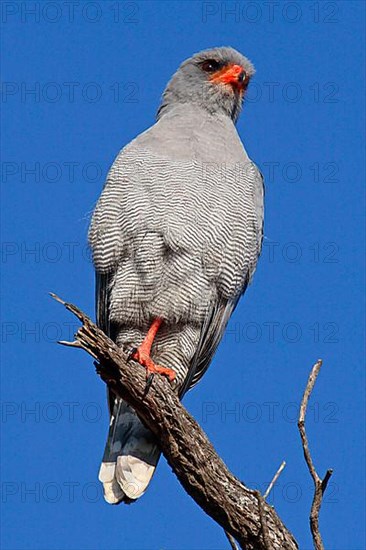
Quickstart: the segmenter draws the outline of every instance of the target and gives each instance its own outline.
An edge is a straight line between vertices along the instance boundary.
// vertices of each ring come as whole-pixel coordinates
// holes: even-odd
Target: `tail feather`
[[[99,474],[99,480],[103,483],[105,500],[113,505],[122,502],[131,502],[142,496],[151,480],[161,453],[153,435],[141,422],[132,408],[121,399],[116,399],[113,408],[107,442]]]

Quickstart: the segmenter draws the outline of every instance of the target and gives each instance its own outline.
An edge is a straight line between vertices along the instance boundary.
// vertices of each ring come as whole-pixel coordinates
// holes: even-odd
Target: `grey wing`
[[[262,173],[258,167],[253,163],[252,164],[255,169],[256,173],[256,184],[254,188],[254,201],[257,219],[258,237],[258,252],[257,259],[258,259],[262,249],[263,238],[264,234],[264,201],[265,191],[264,178]],[[254,273],[254,270],[251,275],[251,277]]]
[[[97,325],[106,335],[111,336],[110,324],[109,315],[109,294],[110,274],[102,274],[95,272],[96,281],[95,286],[95,291],[96,317]]]
[[[114,341],[114,337],[110,321],[109,312],[109,307],[110,285],[112,274],[101,274],[95,271],[96,281],[96,294],[95,298],[96,310],[96,316],[97,326],[108,336]],[[108,405],[109,407],[110,415],[112,415],[115,398],[114,394],[107,388]]]
[[[210,364],[218,346],[223,336],[228,322],[237,305],[240,298],[245,292],[253,276],[256,266],[257,261],[261,252],[263,239],[264,215],[264,179],[262,174],[256,165],[252,163],[255,170],[256,183],[254,187],[254,194],[253,198],[255,207],[256,217],[257,243],[255,254],[255,263],[251,267],[246,274],[241,291],[236,297],[230,300],[219,298],[217,302],[211,307],[210,313],[206,318],[202,327],[200,339],[197,349],[184,382],[179,391],[180,398],[200,380],[207,370]]]
[[[221,299],[211,308],[211,312],[206,318],[201,330],[200,340],[195,354],[193,358],[188,372],[183,384],[179,390],[179,396],[182,398],[186,392],[198,383],[207,370],[225,331],[228,322],[236,306],[240,296],[235,299],[229,301]]]

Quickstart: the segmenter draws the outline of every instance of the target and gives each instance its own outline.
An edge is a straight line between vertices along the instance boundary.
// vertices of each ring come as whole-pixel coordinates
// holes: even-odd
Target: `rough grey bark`
[[[56,296],[51,295],[78,317],[82,323],[75,336],[75,342],[59,342],[65,345],[82,348],[97,360],[97,372],[110,389],[133,406],[140,418],[157,437],[162,451],[173,471],[183,487],[202,509],[239,543],[240,547],[247,550],[296,550],[298,546],[294,538],[281,521],[272,507],[267,504],[259,492],[249,489],[231,473],[218,455],[202,429],[184,407],[166,379],[160,376],[155,376],[152,385],[146,395],[146,370],[134,361],[129,361],[128,353],[120,348],[109,338],[83,313],[76,307],[61,300]]]

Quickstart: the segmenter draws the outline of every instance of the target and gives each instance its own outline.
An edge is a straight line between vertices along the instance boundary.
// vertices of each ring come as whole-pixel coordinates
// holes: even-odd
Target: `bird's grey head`
[[[178,104],[193,104],[202,108],[211,113],[224,113],[232,118],[234,122],[238,119],[244,96],[250,80],[255,71],[253,64],[244,56],[231,47],[219,47],[199,52],[183,62],[168,84],[164,92],[162,102],[157,115],[158,119]]]

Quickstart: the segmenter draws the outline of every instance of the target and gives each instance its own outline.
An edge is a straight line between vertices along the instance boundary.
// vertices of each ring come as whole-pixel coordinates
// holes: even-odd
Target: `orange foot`
[[[141,365],[145,367],[147,371],[147,378],[149,378],[149,375],[159,374],[167,377],[172,383],[176,376],[175,372],[172,369],[155,364],[151,358],[149,354],[144,351],[143,346],[140,346],[131,356],[134,360],[138,361]]]
[[[150,385],[154,374],[160,374],[168,377],[171,382],[173,382],[175,378],[175,372],[171,369],[157,365],[154,362],[151,358],[151,349],[156,335],[163,321],[160,317],[153,320],[153,321],[143,341],[139,347],[131,353],[131,357],[140,363],[141,365],[146,367],[147,371],[148,385]]]

